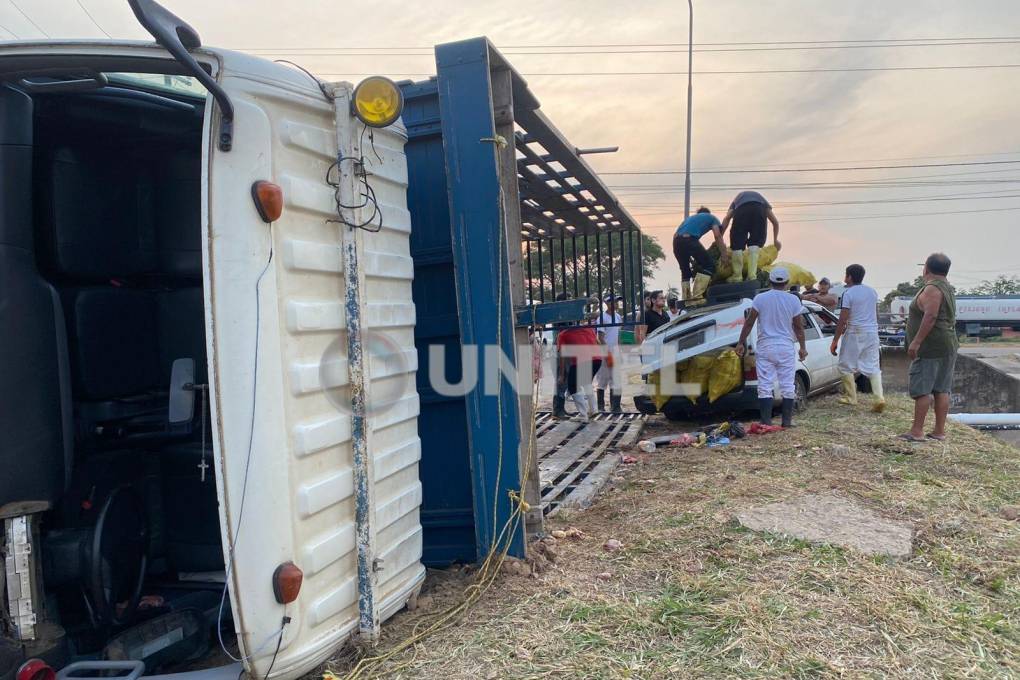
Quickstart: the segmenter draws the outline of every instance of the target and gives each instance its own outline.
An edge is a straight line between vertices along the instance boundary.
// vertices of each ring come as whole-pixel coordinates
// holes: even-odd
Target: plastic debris
[[[656,449],[656,445],[653,441],[647,440],[641,440],[637,446],[639,450],[645,453],[653,453]]]
[[[750,434],[765,434],[782,431],[783,427],[776,425],[766,425],[756,422],[751,424],[747,431]]]
[[[632,456],[628,455],[623,455],[621,461],[624,464],[633,464],[638,462],[638,459]]]
[[[617,552],[623,548],[623,543],[616,539],[609,539],[603,544],[603,549],[608,552]]]

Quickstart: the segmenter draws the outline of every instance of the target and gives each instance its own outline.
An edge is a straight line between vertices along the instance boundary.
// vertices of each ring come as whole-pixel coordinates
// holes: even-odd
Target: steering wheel
[[[87,585],[97,625],[122,626],[132,621],[138,607],[146,571],[148,538],[144,510],[136,493],[129,487],[119,487],[109,495],[99,513],[93,532],[88,560],[88,576]],[[118,611],[120,604],[125,605]]]

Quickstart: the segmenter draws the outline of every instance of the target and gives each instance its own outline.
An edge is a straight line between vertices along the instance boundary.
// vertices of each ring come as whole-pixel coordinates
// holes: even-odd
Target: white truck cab
[[[299,70],[235,52],[201,47],[195,31],[151,0],[131,0],[137,16],[161,43],[45,41],[0,45],[0,322],[6,350],[0,358],[4,479],[0,484],[6,574],[0,669],[3,679],[36,680],[107,670],[134,677],[195,668],[187,675],[293,678],[313,670],[355,632],[369,637],[419,590],[422,579],[416,368],[403,127],[385,115],[395,102],[383,82],[359,111],[350,84],[322,84]]]

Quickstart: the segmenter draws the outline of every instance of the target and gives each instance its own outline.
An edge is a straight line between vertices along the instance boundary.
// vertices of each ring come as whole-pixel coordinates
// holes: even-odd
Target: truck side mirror
[[[171,426],[182,423],[190,423],[194,417],[195,395],[195,360],[191,358],[180,358],[175,360],[172,365],[169,394],[168,420]]]
[[[174,58],[210,92],[219,106],[221,115],[218,148],[222,151],[229,151],[232,146],[234,108],[228,95],[212,76],[191,56],[190,51],[201,48],[201,39],[192,27],[154,0],[127,0],[139,22],[154,38],[156,42],[172,54]]]

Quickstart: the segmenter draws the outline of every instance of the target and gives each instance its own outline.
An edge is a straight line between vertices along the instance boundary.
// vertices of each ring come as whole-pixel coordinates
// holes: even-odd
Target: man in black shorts
[[[721,229],[724,234],[732,221],[733,227],[730,233],[730,245],[732,252],[733,273],[729,279],[730,283],[743,281],[744,250],[748,255],[748,280],[756,280],[759,251],[765,244],[767,237],[767,221],[773,224],[773,237],[777,250],[782,247],[778,239],[779,223],[769,202],[757,191],[742,191],[734,199],[722,223]]]

